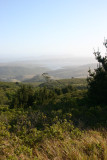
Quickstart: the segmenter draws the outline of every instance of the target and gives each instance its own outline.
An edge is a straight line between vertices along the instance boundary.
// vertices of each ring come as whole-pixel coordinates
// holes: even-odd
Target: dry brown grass
[[[19,141],[19,144],[17,139],[17,143],[13,140],[12,139],[8,140],[3,140],[3,141],[0,147],[0,160],[107,160],[107,131],[95,131],[91,130],[83,133],[82,134],[80,137],[76,137],[72,138],[69,134],[65,134],[63,140],[55,139],[46,139],[41,143],[37,145],[36,143],[35,148],[34,146],[31,156],[28,151],[25,147],[24,149]],[[21,152],[18,151],[22,150],[21,151]],[[19,148],[21,148],[22,146],[22,149]]]
[[[87,132],[82,134],[82,135],[79,139],[73,138],[75,139],[70,138],[70,136],[66,136],[63,141],[61,140],[54,140],[56,139],[50,140],[45,140],[42,144],[38,146],[38,150],[37,148],[34,149],[34,153],[38,158],[40,160],[107,160],[107,139],[101,135],[101,133],[97,131],[89,131]],[[107,135],[107,132],[105,132],[105,135]]]

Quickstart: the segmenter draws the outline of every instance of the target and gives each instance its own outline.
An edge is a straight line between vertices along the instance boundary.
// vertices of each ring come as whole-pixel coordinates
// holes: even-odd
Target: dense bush
[[[99,65],[95,71],[93,72],[92,73],[89,69],[89,76],[87,80],[88,80],[88,94],[89,98],[93,104],[106,104],[107,106],[107,56],[103,57],[101,55],[99,51],[94,53],[95,57],[97,60],[99,64],[97,65]]]
[[[101,133],[99,132],[92,131],[92,133],[89,131],[85,132],[85,129],[94,128],[105,127],[106,129],[107,123],[106,117],[107,115],[107,105],[102,104],[98,105],[88,104],[87,98],[90,98],[86,96],[87,91],[82,88],[76,89],[70,85],[59,87],[60,88],[54,87],[37,87],[26,85],[18,84],[8,84],[4,83],[6,84],[0,86],[0,103],[1,101],[0,110],[0,160],[9,159],[44,159],[53,159],[57,156],[58,159],[70,159],[72,158],[76,159],[78,154],[80,160],[83,159],[106,159],[107,145],[105,140],[107,131],[102,130]],[[99,138],[97,140],[96,134]]]
[[[34,99],[33,100],[34,93],[33,88],[30,86],[22,85],[16,92],[13,97],[11,105],[11,108],[14,108],[12,107],[17,108],[28,108],[28,107],[33,105]]]

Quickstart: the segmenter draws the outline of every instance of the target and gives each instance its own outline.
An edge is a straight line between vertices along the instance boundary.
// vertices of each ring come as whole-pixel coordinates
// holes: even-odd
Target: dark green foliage
[[[34,103],[38,105],[45,105],[49,103],[50,101],[54,100],[55,96],[55,92],[52,90],[48,89],[45,87],[40,89],[35,91],[34,99]]]
[[[70,79],[64,79],[56,80],[52,80],[47,83],[48,82],[44,83],[43,83],[38,86],[43,87],[52,88],[50,89],[55,88],[63,88],[70,85],[71,87],[71,84],[73,88],[74,87],[78,89],[86,89],[87,87],[87,82],[85,78],[74,78]],[[35,84],[34,82],[33,84]]]
[[[10,108],[14,108],[15,110],[19,109],[21,111],[23,108],[26,112],[27,109],[31,110],[31,113],[29,110],[29,116],[30,114],[32,118],[30,119],[32,126],[35,122],[35,126],[40,128],[43,127],[43,119],[41,118],[36,118],[41,116],[41,112],[48,118],[44,119],[44,120],[47,124],[51,124],[52,122],[52,118],[51,120],[52,115],[51,112],[60,110],[62,111],[62,115],[66,113],[68,113],[72,114],[72,116],[71,120],[77,125],[81,122],[82,122],[84,127],[101,125],[105,126],[106,124],[106,117],[107,111],[106,106],[98,105],[102,109],[97,111],[100,111],[98,112],[96,111],[97,109],[93,103],[92,104],[88,104],[89,100],[89,97],[86,97],[86,90],[82,90],[84,89],[80,87],[83,80],[76,79],[78,80],[75,79],[75,81],[68,85],[68,80],[63,80],[63,84],[65,84],[65,86],[57,88],[58,87],[42,87],[40,88],[32,86],[13,83],[0,83],[0,99],[2,111],[6,109],[7,105]],[[74,88],[72,84],[78,83],[78,87],[79,89]],[[34,110],[38,112],[32,115],[32,111],[34,111]],[[16,126],[16,122],[15,118],[12,123],[14,122],[15,124]],[[92,110],[93,106],[95,107],[94,111]],[[20,117],[17,119],[21,119]],[[80,84],[80,86],[79,87],[79,82]],[[28,117],[25,118],[29,119]],[[35,118],[32,117],[36,117],[35,121]],[[71,82],[70,80],[69,83]]]
[[[1,101],[0,108],[0,143],[2,144],[0,147],[0,154],[3,155],[3,152],[7,153],[3,147],[3,145],[7,146],[8,142],[10,142],[11,146],[9,149],[10,153],[12,147],[15,148],[15,153],[18,157],[22,152],[29,157],[28,160],[34,152],[34,148],[40,145],[45,140],[49,141],[53,139],[58,140],[62,142],[64,141],[65,137],[69,136],[72,142],[73,138],[79,139],[83,133],[81,130],[98,127],[107,127],[107,122],[106,118],[107,112],[107,105],[103,105],[103,107],[100,105],[94,106],[96,105],[90,105],[87,103],[86,90],[84,90],[81,87],[78,89],[69,84],[63,85],[60,87],[52,86],[48,88],[47,86],[43,87],[36,87],[32,86],[13,83],[4,83],[0,82],[0,103]],[[65,80],[63,81],[69,82]],[[12,159],[11,157],[8,158]],[[78,86],[79,88],[79,83]]]
[[[13,99],[11,104],[11,108],[14,108],[12,107],[17,108],[28,108],[28,107],[33,105],[34,99],[33,95],[34,97],[34,92],[31,86],[22,85],[17,91],[15,95],[14,94]]]
[[[62,88],[62,93],[64,94],[72,91],[73,89],[74,88],[70,85],[67,86]]]
[[[97,60],[99,64],[98,68],[96,69],[95,70],[93,73],[89,70],[89,76],[87,80],[88,80],[88,95],[91,102],[91,103],[96,104],[107,104],[107,58],[106,56],[104,57],[101,56],[100,52],[96,52],[94,53]]]
[[[10,83],[6,82],[0,82],[0,105],[8,105],[9,103],[13,98],[13,96],[17,89],[19,88],[20,84],[17,84],[9,82]]]
[[[59,88],[55,88],[54,90],[57,95],[61,95],[62,94],[62,90]]]

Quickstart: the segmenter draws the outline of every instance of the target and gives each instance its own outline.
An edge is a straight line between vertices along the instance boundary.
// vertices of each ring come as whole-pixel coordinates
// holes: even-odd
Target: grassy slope
[[[39,143],[35,143],[34,147],[32,148],[26,145],[24,145],[22,141],[18,137],[14,135],[10,136],[8,134],[10,133],[6,132],[5,131],[4,138],[0,136],[0,159],[3,160],[20,160],[18,159],[25,160],[72,160],[106,160],[107,158],[107,131],[98,131],[90,130],[82,133],[81,135],[77,136],[73,136],[69,133],[62,133],[62,135],[63,139],[55,138],[45,138]]]
[[[101,132],[95,131],[89,130],[91,131],[87,131],[80,136],[82,137],[76,138],[78,137],[71,138],[71,136],[67,134],[62,142],[62,140],[53,139],[49,140],[48,139],[46,140],[36,148],[35,147],[34,152],[38,158],[38,159],[42,160],[42,159],[46,160],[50,159],[67,160],[99,160],[97,159],[106,160],[107,158],[107,137],[104,137]],[[107,133],[105,130],[104,134],[107,135]]]

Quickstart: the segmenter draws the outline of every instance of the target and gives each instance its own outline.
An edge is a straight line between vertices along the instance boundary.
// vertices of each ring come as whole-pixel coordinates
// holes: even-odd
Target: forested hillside
[[[21,83],[17,82],[15,83],[9,82],[0,82],[0,160],[18,160],[20,159],[25,160],[29,159],[34,160],[53,160],[57,159],[62,160],[89,160],[107,160],[107,96],[107,57],[102,57],[99,51],[94,53],[95,57],[99,63],[98,67],[93,71],[89,70],[89,74],[87,79],[81,79],[75,78],[59,80],[54,80],[49,77],[47,73],[43,73],[42,75],[45,81],[33,82],[34,83],[26,82]]]
[[[64,80],[52,82],[47,83],[47,82],[39,84],[38,85],[34,83],[29,84],[0,82],[0,160],[11,159],[36,159],[40,160],[45,159],[54,159],[56,158],[65,160],[66,159],[100,159],[102,160],[107,158],[107,133],[106,129],[107,123],[107,105],[92,105],[89,100],[87,94],[87,84],[85,79],[72,79],[70,80]]]

